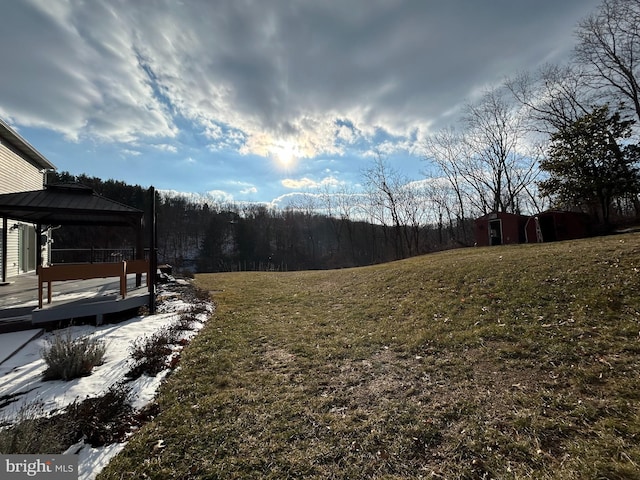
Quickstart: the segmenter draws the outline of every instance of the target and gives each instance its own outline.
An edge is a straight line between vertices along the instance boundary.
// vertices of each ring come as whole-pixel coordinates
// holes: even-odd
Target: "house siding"
[[[0,194],[13,193],[17,192],[38,190],[43,188],[43,175],[40,170],[40,168],[17,154],[0,140]]]
[[[7,238],[7,277],[9,278],[15,276],[19,274],[19,261],[18,257],[19,247],[19,237],[18,230],[9,230]],[[8,219],[8,227],[10,227],[14,222]]]
[[[38,190],[43,188],[43,173],[41,173],[41,168],[18,154],[0,138],[0,194],[13,193],[24,191],[29,191]],[[19,265],[20,229],[11,229],[11,227],[18,222],[12,219],[7,219],[7,279],[20,274]],[[0,218],[0,230],[2,227],[2,223]],[[0,262],[3,261],[0,254]]]

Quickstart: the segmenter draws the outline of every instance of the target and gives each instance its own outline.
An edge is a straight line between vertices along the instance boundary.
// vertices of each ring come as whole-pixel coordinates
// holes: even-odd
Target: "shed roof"
[[[55,165],[48,160],[0,118],[0,140],[9,145],[15,150],[19,152],[24,158],[28,159],[36,165],[43,169],[56,169]]]
[[[66,184],[48,185],[42,190],[4,194],[0,196],[0,216],[30,223],[49,225],[103,225],[126,226],[138,226],[143,216],[142,211],[96,194],[91,188],[80,184]]]
[[[508,218],[517,219],[515,218],[521,219],[525,219],[529,217],[525,215],[504,212],[491,212],[475,219],[476,222],[480,221],[498,219],[498,218],[503,219]]]

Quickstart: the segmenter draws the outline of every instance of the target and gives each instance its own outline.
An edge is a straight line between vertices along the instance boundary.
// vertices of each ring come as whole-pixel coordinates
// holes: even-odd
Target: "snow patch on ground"
[[[123,381],[131,366],[130,349],[136,339],[147,336],[177,321],[192,305],[182,300],[170,286],[158,293],[165,299],[158,305],[158,314],[136,317],[120,323],[97,326],[84,325],[74,326],[48,333],[30,341],[10,358],[0,365],[0,397],[12,396],[13,401],[0,410],[0,419],[9,423],[17,419],[22,409],[37,404],[43,408],[42,414],[51,415],[62,410],[73,402],[101,396],[114,385]],[[74,337],[85,335],[106,341],[107,350],[104,363],[94,368],[91,375],[69,381],[41,381],[46,366],[40,353],[56,335],[66,336],[69,332]],[[96,448],[81,443],[70,448],[66,453],[79,455],[79,480],[92,480],[126,444],[122,443]],[[134,410],[139,410],[152,401],[160,384],[166,375],[167,370],[154,377],[143,376],[129,383]],[[185,332],[185,338],[193,337],[211,314],[213,307],[209,303],[208,311],[197,315],[197,320],[192,326],[195,330]],[[26,336],[9,333],[0,335],[0,346],[13,346]]]

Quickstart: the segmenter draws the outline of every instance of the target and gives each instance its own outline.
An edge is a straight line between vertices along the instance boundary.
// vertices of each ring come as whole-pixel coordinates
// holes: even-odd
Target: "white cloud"
[[[205,197],[219,203],[231,203],[234,201],[233,197],[230,193],[220,190],[211,190],[206,192]]]
[[[122,153],[124,156],[140,156],[141,154],[141,152],[136,150],[128,149],[124,149],[123,148]]]
[[[142,136],[174,136],[176,131],[163,104],[156,97],[136,52],[134,35],[130,25],[123,21],[115,6],[102,2],[84,8],[77,2],[34,1],[16,3],[10,8],[3,9],[3,33],[12,37],[12,44],[20,46],[16,52],[0,51],[0,60],[5,66],[0,84],[0,103],[4,109],[15,112],[15,118],[23,124],[51,128],[61,132],[73,140],[88,135],[112,141],[131,141]]]
[[[281,184],[286,188],[293,189],[307,189],[316,187],[320,184],[308,178],[302,178],[297,180],[293,179],[286,179],[282,180]]]
[[[339,180],[333,176],[328,176],[319,181],[316,181],[306,177],[299,179],[285,179],[281,181],[282,186],[286,188],[293,189],[309,189],[318,188],[326,186],[333,187],[345,184],[345,182]]]
[[[158,150],[171,153],[177,153],[178,149],[175,145],[163,143],[164,144],[156,144],[152,145],[152,147]]]

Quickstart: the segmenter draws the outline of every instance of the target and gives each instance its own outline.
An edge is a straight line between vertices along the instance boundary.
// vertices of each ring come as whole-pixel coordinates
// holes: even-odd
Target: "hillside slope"
[[[198,275],[197,284],[212,292],[218,310],[183,355],[181,368],[164,386],[158,399],[161,414],[140,432],[99,478],[547,478],[640,478],[640,234],[630,234],[562,243],[457,250],[371,267],[330,271]]]

